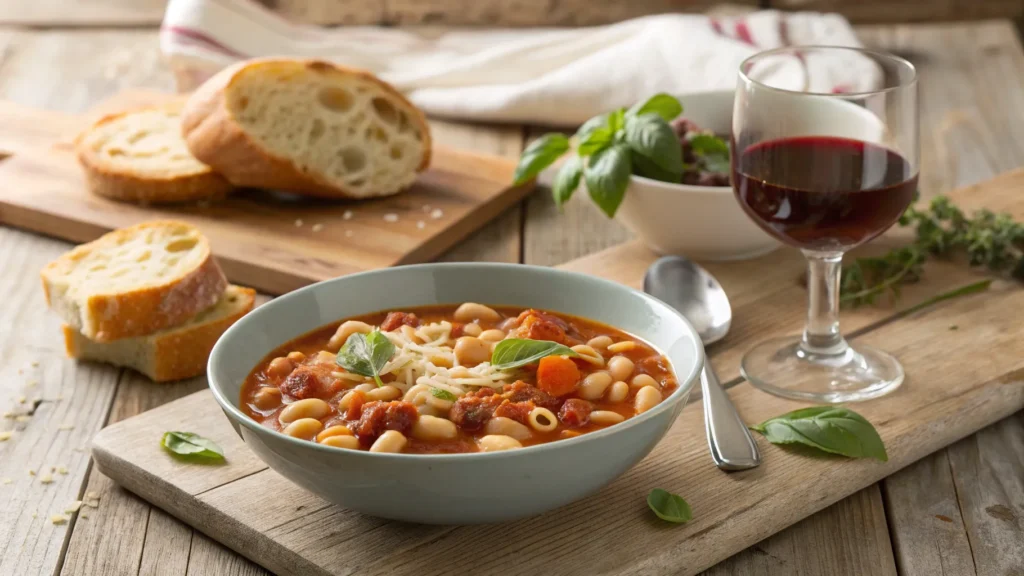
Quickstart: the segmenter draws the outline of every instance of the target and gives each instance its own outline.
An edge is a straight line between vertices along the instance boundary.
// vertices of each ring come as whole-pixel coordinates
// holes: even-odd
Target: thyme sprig
[[[883,256],[858,258],[843,268],[840,295],[841,304],[852,306],[872,304],[881,296],[888,295],[894,300],[899,298],[901,286],[920,280],[923,270],[923,265],[929,256],[948,258],[960,253],[965,254],[970,266],[982,266],[997,274],[1006,274],[1024,282],[1024,224],[1017,222],[1007,213],[998,214],[986,209],[979,210],[969,217],[946,196],[936,196],[925,208],[909,207],[900,218],[899,225],[915,229],[915,241],[910,245],[892,250]]]

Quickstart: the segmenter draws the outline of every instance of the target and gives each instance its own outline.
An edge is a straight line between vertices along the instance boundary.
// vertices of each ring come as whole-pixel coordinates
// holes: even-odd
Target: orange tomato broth
[[[341,323],[350,320],[361,321],[378,328],[389,312],[396,311],[415,313],[422,326],[444,320],[454,323],[453,314],[458,305],[432,305],[381,311],[343,319],[324,326],[286,343],[265,356],[248,376],[241,390],[241,410],[266,427],[279,431],[283,429],[278,417],[290,398],[285,394],[285,403],[270,410],[260,410],[254,403],[254,395],[265,386],[277,387],[286,379],[272,377],[267,370],[271,361],[295,351],[303,353],[307,358],[301,363],[310,363],[319,351],[326,350],[328,342]],[[600,335],[610,336],[614,343],[630,341],[636,344],[633,349],[612,354],[605,351],[606,362],[614,356],[624,356],[634,362],[634,369],[625,382],[640,374],[648,374],[661,384],[662,398],[667,398],[678,386],[669,361],[652,346],[639,338],[616,328],[588,319],[540,309],[545,314],[559,318],[575,329],[574,335],[583,344]],[[426,441],[410,437],[402,452],[420,454],[478,452],[475,440],[487,435],[483,430],[470,433],[459,427],[457,438],[450,440]],[[570,438],[616,425],[596,425],[590,422],[578,427],[568,427],[559,420],[557,428],[547,433],[531,428],[532,436],[520,442],[525,447]],[[631,386],[628,395],[622,402],[612,403],[605,399],[589,400],[595,410],[613,411],[628,419],[635,415],[634,400],[637,390]],[[335,412],[322,419],[325,428],[338,424],[345,424],[338,413],[338,402],[357,382],[335,392],[316,396],[328,402]],[[489,306],[503,316],[499,322],[475,321],[484,330],[499,328],[526,309],[516,306]],[[516,378],[536,387],[537,366],[536,362],[517,371]],[[579,360],[580,382],[589,374],[607,369]],[[574,392],[560,398],[564,400],[580,397]],[[392,374],[381,377],[385,384],[394,379]],[[505,331],[511,334],[515,327]]]

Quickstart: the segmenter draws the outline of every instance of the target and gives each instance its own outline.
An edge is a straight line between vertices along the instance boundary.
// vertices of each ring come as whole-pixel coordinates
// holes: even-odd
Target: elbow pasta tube
[[[543,432],[549,432],[558,427],[558,421],[555,415],[549,409],[541,407],[536,407],[529,413],[528,422],[533,429]]]

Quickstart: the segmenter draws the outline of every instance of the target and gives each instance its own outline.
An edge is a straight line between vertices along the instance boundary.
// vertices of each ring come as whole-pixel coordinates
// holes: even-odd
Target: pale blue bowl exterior
[[[274,470],[300,486],[340,506],[383,518],[434,524],[461,524],[506,521],[541,513],[597,492],[649,453],[679,415],[705,360],[698,334],[682,316],[662,302],[626,286],[582,274],[548,268],[511,264],[471,263],[440,263],[397,267],[333,279],[292,292],[254,310],[228,330],[213,349],[208,366],[209,386],[236,431],[253,451]],[[332,448],[292,438],[259,425],[238,409],[240,388],[249,372],[266,354],[283,343],[336,320],[365,313],[435,304],[457,304],[465,301],[546,309],[598,320],[644,338],[668,356],[681,386],[653,410],[606,429],[571,439],[505,452],[443,455],[380,454]]]

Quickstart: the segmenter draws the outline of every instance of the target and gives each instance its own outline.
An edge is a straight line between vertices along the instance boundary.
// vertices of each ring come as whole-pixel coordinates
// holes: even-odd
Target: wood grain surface
[[[109,481],[99,484],[102,474],[90,466],[72,467],[52,484],[31,483],[11,495],[26,479],[30,451],[16,451],[16,443],[72,442],[72,451],[108,421],[116,421],[203,387],[202,380],[169,389],[122,377],[117,369],[99,366],[79,368],[108,374],[114,404],[105,408],[106,418],[79,419],[74,431],[56,431],[30,421],[0,419],[0,430],[16,429],[18,435],[0,446],[0,477],[10,477],[12,485],[0,484],[0,505],[16,507],[0,524],[13,519],[17,527],[2,533],[0,553],[21,557],[3,566],[37,566],[39,573],[136,575],[267,574],[263,570]],[[923,192],[936,194],[1020,165],[1024,116],[1011,112],[1021,108],[1021,50],[1011,23],[999,22],[857,27],[857,32],[868,45],[894,50],[910,58],[922,73]],[[976,543],[979,570],[947,571],[951,574],[1011,574],[1024,570],[1024,564],[1013,556],[1018,543],[980,522],[944,522],[914,499],[886,489],[899,476],[910,486],[928,487],[932,469],[924,459],[880,483],[837,503],[716,565],[707,572],[719,576],[864,575],[862,559],[877,558],[880,574],[915,575],[938,574],[929,563],[905,563],[904,559],[932,553],[934,549],[914,545],[953,530],[963,542]],[[71,1],[37,2],[35,29],[0,28],[0,96],[26,106],[78,114],[103,99],[130,87],[172,88],[171,75],[159,58],[156,28],[128,29],[106,8],[122,0],[91,0],[69,7]],[[475,259],[559,263],[581,254],[585,246],[610,246],[601,235],[615,232],[616,223],[593,218],[581,230],[553,217],[556,212],[545,189],[532,196],[533,216],[548,215],[546,226],[532,226],[520,204],[442,256],[445,260]],[[4,287],[0,313],[10,333],[39,335],[24,341],[0,345],[1,366],[26,353],[25,342],[33,349],[51,344],[56,320],[28,309],[35,300],[7,297],[12,286],[31,296],[38,266],[70,245],[17,230],[7,230],[0,240],[0,259],[11,280]],[[974,478],[990,478],[1022,460],[1013,447],[1020,445],[1024,430],[1019,414],[963,440],[977,451],[976,467],[947,468],[950,481],[967,486]],[[495,154],[518,155],[524,134],[523,128],[433,122],[432,127],[440,143]],[[982,498],[951,498],[961,517],[991,518],[1009,509],[1022,518],[1021,498],[987,481],[976,488]],[[50,527],[49,514],[63,510],[46,493],[67,484],[78,497],[101,486],[99,509],[88,508],[73,523]],[[18,397],[33,390],[15,371],[0,372],[0,410],[19,411]],[[90,6],[116,28],[76,29],[62,17],[81,6]],[[968,546],[949,546],[942,549],[955,569],[975,564]],[[37,387],[50,388],[71,373],[47,370]],[[0,11],[1,18],[16,12],[16,0]],[[40,362],[63,362],[59,349]],[[52,406],[70,402],[70,397],[52,397]],[[955,446],[931,456],[946,459]],[[883,10],[895,15],[898,2]],[[935,120],[954,119],[951,127]],[[102,528],[89,529],[102,518]]]
[[[214,251],[230,280],[278,295],[310,283],[355,272],[429,260],[437,256],[523,198],[532,188],[532,183],[511,186],[514,163],[498,157],[439,146],[435,147],[430,168],[419,176],[412,188],[397,196],[357,202],[311,200],[259,190],[239,190],[220,201],[156,207],[122,203],[90,194],[71,146],[61,145],[18,153],[0,166],[0,222],[77,242],[91,241],[105,232],[148,220],[178,218],[200,227],[209,238]],[[61,133],[71,132],[74,123]]]

